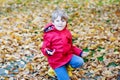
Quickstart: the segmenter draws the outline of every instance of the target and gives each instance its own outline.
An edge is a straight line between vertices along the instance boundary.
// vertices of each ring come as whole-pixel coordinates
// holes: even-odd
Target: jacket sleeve
[[[82,52],[83,52],[82,49],[79,48],[75,46],[72,46],[73,54],[80,56],[81,56]]]
[[[80,56],[81,56],[82,52],[83,52],[82,49],[79,48],[73,45],[72,40],[72,34],[70,32],[70,38],[71,36],[70,40],[70,44],[71,42],[73,54]]]
[[[45,34],[43,37],[43,43],[41,48],[40,49],[42,52],[44,56],[49,56],[47,53],[46,49],[49,49],[50,51],[50,37],[49,36]]]

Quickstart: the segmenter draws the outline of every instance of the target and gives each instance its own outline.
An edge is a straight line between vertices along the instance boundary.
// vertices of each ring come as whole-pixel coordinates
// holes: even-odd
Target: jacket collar
[[[53,22],[49,23],[45,26],[44,31],[44,32],[48,32],[53,31],[53,30],[58,31],[52,23]],[[67,25],[66,26],[64,30],[66,29]],[[63,31],[63,30],[62,29],[62,31]]]
[[[45,32],[53,31],[54,29],[54,25],[51,23],[50,23],[46,25],[44,29],[44,33]]]

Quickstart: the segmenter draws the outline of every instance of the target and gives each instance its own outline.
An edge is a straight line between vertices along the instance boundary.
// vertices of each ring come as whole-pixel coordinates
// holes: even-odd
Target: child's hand
[[[83,52],[81,55],[81,57],[86,57],[90,54],[87,52]]]
[[[46,47],[47,54],[49,55],[53,55],[55,51],[55,49],[53,50],[48,50]]]

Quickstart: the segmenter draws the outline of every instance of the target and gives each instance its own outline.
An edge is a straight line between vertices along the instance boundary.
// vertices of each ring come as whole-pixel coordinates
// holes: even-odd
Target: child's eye
[[[63,20],[62,18],[62,22],[65,22],[64,18]]]
[[[56,22],[59,22],[59,20],[56,20]]]

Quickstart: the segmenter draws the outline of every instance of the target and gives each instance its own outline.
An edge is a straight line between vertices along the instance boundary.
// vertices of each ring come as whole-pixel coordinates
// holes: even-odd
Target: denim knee
[[[72,60],[72,62],[70,62],[71,67],[75,68],[79,68],[79,67],[83,66],[84,62],[83,58],[79,57],[75,57],[77,58],[73,60],[75,61]]]

